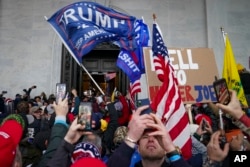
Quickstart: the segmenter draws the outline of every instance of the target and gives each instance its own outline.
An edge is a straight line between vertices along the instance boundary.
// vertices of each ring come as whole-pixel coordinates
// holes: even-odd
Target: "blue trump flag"
[[[130,51],[123,48],[121,49],[117,60],[117,65],[123,72],[127,74],[127,75],[130,80],[130,91],[131,97],[134,97],[135,93],[140,92],[141,92],[140,82],[141,74],[145,73],[144,61],[143,56],[142,47],[147,46],[148,46],[149,39],[149,35],[148,26],[142,21],[144,20],[136,20],[134,27],[136,36],[135,35],[136,47],[134,50]]]
[[[120,53],[119,53],[117,61],[117,65],[128,77],[132,83],[133,83],[141,77],[141,72],[139,68],[133,58],[131,53],[133,52],[129,51],[128,51],[124,49],[121,49]]]
[[[148,46],[149,38],[149,34],[148,27],[144,22],[143,24],[143,20],[136,20],[135,25],[134,27],[136,36],[135,37],[136,44],[136,48],[132,51],[127,50],[123,48],[120,51],[117,62],[117,66],[123,70],[128,76],[130,79],[132,83],[137,80],[140,79],[141,75],[141,74],[145,73],[144,61],[143,56],[142,47],[147,46]]]
[[[112,41],[119,46],[128,50],[133,50],[135,45],[134,39],[135,35],[134,29],[134,25],[136,18],[132,16],[125,15],[114,10],[93,2],[87,2],[83,1],[71,4],[61,9],[54,14],[47,20],[52,26],[57,33],[63,41],[66,46],[71,52],[78,63],[82,62],[82,57],[92,50],[96,45],[102,42],[108,41]]]
[[[135,31],[136,35],[135,39],[136,43],[136,50],[135,48],[134,53],[137,58],[138,62],[136,62],[139,68],[140,68],[141,74],[145,73],[145,68],[144,63],[143,52],[142,47],[144,47],[148,46],[149,40],[149,31],[148,27],[141,18],[140,20],[136,20],[135,27]]]

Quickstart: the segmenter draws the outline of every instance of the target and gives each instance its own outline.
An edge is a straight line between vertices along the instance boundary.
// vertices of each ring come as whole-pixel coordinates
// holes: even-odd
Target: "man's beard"
[[[142,159],[151,161],[155,161],[162,160],[162,158],[166,155],[164,154],[163,154],[159,152],[157,153],[153,153],[155,154],[150,153],[146,154],[148,153],[144,154],[141,154]]]

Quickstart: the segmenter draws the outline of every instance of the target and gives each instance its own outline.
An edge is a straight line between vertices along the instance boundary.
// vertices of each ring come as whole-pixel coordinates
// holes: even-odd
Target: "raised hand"
[[[59,98],[57,105],[55,101],[53,104],[53,106],[55,110],[56,116],[66,116],[68,112],[69,107],[68,106],[68,99],[67,97],[62,100],[62,98]]]
[[[234,118],[238,120],[238,118],[239,120],[244,113],[242,110],[242,109],[239,99],[238,99],[235,91],[231,90],[230,89],[231,98],[230,103],[226,105],[219,103],[216,104],[216,106],[220,108],[223,112],[228,114]]]
[[[149,122],[147,123],[147,127],[153,129],[153,131],[147,135],[151,136],[155,136],[161,146],[166,152],[170,152],[174,150],[175,150],[175,145],[174,145],[170,136],[165,126],[162,122],[155,114],[151,113],[150,114],[150,115],[154,120],[155,123]]]
[[[137,142],[141,137],[144,131],[144,130],[148,128],[148,123],[154,123],[154,121],[151,115],[147,114],[145,114],[141,115],[141,112],[149,107],[148,105],[147,105],[139,107],[134,113],[133,112],[132,118],[129,123],[128,127],[129,129],[127,135],[128,137]]]
[[[69,143],[74,144],[82,137],[80,136],[93,134],[92,132],[88,131],[83,131],[83,130],[85,127],[85,125],[77,124],[77,117],[72,123],[67,133],[64,138],[64,140],[68,142]]]
[[[220,138],[222,134],[222,131],[220,130],[212,134],[211,138],[207,146],[207,152],[209,159],[213,161],[220,162],[224,160],[227,155],[229,151],[229,143],[227,143],[225,144],[223,150],[220,146]]]

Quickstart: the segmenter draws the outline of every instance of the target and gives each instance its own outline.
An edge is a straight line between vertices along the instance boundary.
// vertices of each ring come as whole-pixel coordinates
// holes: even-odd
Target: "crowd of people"
[[[232,151],[250,151],[250,133],[249,129],[250,125],[250,119],[244,111],[234,91],[230,91],[231,95],[231,100],[229,104],[225,105],[218,103],[212,103],[196,104],[192,105],[193,120],[194,124],[190,125],[190,135],[192,142],[192,157],[188,159],[183,158],[180,150],[173,142],[165,126],[160,119],[153,113],[141,114],[144,110],[148,109],[148,105],[141,106],[135,109],[131,109],[131,98],[128,92],[126,95],[118,91],[114,92],[113,96],[101,95],[94,91],[90,94],[86,94],[78,95],[77,89],[71,89],[69,95],[56,101],[56,97],[52,93],[48,98],[44,92],[31,99],[30,92],[36,87],[34,86],[25,91],[24,95],[17,94],[13,102],[13,111],[1,111],[0,142],[0,158],[1,166],[6,167],[54,167],[87,166],[100,167],[104,166],[113,167],[184,167],[189,166],[198,167],[205,166],[209,167],[220,166],[229,166],[229,153]],[[92,103],[91,130],[85,130],[87,124],[78,122],[79,106],[84,102]],[[221,126],[221,121],[220,117],[223,119],[223,129]],[[220,116],[220,109],[224,113]]]

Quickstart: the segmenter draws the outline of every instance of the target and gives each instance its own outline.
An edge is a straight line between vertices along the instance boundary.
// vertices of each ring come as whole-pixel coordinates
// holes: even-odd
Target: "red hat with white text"
[[[8,167],[12,166],[16,153],[16,149],[22,137],[23,131],[25,125],[24,121],[20,115],[16,114],[12,114],[10,115],[4,119],[0,127],[0,157],[1,167]]]

